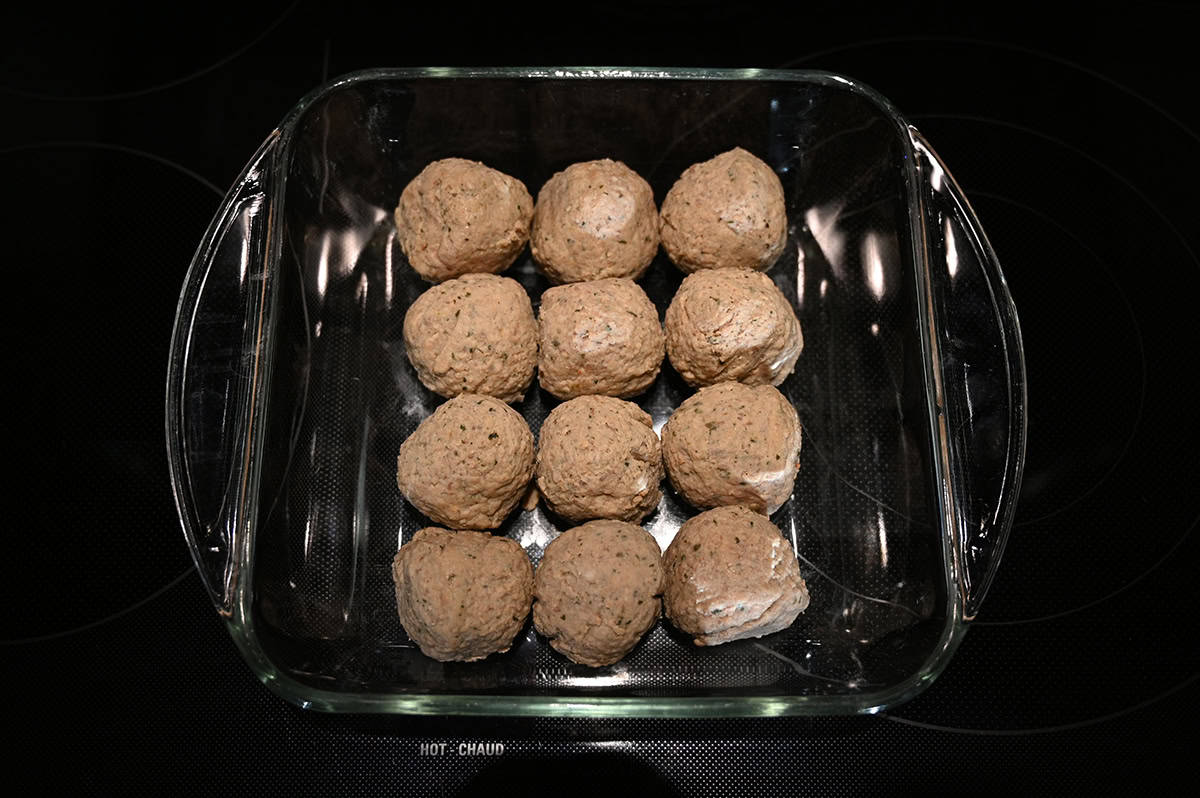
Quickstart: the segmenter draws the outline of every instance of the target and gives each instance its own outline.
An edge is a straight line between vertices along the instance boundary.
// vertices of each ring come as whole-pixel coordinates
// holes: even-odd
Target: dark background
[[[1181,775],[1194,784],[1200,662],[1193,609],[1200,475],[1193,380],[1198,360],[1200,124],[1194,98],[1199,11],[1190,3],[1102,4],[1065,15],[1045,4],[923,4],[878,11],[855,4],[676,2],[672,0],[571,5],[443,3],[373,8],[309,2],[248,5],[219,1],[206,7],[66,11],[46,3],[9,19],[0,73],[0,159],[8,195],[5,244],[9,433],[4,602],[5,748],[34,784],[206,791],[455,794],[504,785],[584,792],[625,788],[691,795],[850,794],[931,788],[940,792],[987,785],[1058,792],[1161,785]],[[299,98],[331,76],[373,66],[556,65],[816,67],[849,75],[884,93],[930,139],[971,198],[1001,260],[1022,319],[1029,376],[1029,445],[1024,487],[1007,553],[979,619],[941,679],[916,699],[876,717],[707,721],[352,718],[319,715],[284,704],[253,678],[209,604],[191,563],[170,496],[162,418],[168,339],[187,263],[221,197],[254,150]],[[418,757],[419,742],[504,741],[501,758]]]

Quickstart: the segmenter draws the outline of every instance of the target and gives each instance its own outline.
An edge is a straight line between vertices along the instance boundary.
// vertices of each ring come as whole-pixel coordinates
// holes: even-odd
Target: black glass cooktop
[[[9,613],[0,647],[9,692],[6,740],[38,784],[236,786],[259,792],[320,788],[347,793],[458,794],[502,784],[641,786],[666,794],[828,794],[967,787],[981,780],[1058,790],[1103,787],[1193,773],[1188,742],[1198,730],[1200,656],[1191,585],[1200,516],[1200,438],[1192,380],[1200,360],[1200,198],[1200,128],[1190,74],[1200,14],[1187,4],[1156,3],[1135,11],[1105,6],[1058,21],[1039,6],[970,15],[949,3],[883,13],[662,0],[589,7],[586,21],[570,21],[563,6],[446,4],[382,10],[300,2],[204,8],[189,16],[33,8],[7,24],[11,46],[2,55],[0,158],[8,184],[9,352],[9,564],[3,590]],[[254,680],[201,589],[176,518],[166,467],[162,415],[168,340],[187,263],[221,197],[258,144],[300,97],[329,77],[372,66],[594,64],[821,68],[853,76],[888,96],[935,145],[974,204],[1003,265],[1023,325],[1029,392],[1028,458],[1015,525],[995,583],[971,632],[939,680],[917,699],[875,717],[738,720],[532,720],[332,717],[293,709]]]

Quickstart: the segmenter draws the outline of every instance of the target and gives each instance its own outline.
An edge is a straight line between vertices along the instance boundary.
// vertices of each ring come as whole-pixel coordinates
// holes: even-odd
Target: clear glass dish
[[[605,69],[374,70],[338,79],[306,96],[267,139],[228,194],[197,250],[180,297],[168,373],[166,432],[175,499],[199,572],[234,640],[254,672],[275,692],[298,705],[329,711],[454,714],[690,716],[859,713],[876,711],[914,696],[944,668],[973,618],[995,572],[1010,526],[1025,453],[1025,377],[1017,316],[995,256],[963,194],[925,140],[879,94],[851,80],[823,72]],[[658,202],[686,166],[739,145],[766,159],[783,179],[790,223],[788,249],[769,274],[794,304],[807,341],[799,363],[781,389],[799,411],[806,436],[794,495],[772,518],[794,543],[813,603],[790,629],[761,639],[699,649],[661,620],[622,662],[604,669],[573,665],[525,627],[510,651],[477,663],[440,663],[424,657],[407,638],[397,619],[389,566],[397,546],[426,523],[395,489],[395,457],[401,442],[440,400],[419,384],[404,355],[400,325],[407,306],[424,288],[395,245],[392,213],[402,187],[429,161],[450,155],[477,159],[522,179],[533,194],[552,173],[575,161],[605,157],[622,160],[651,182]],[[556,531],[541,510],[519,512],[503,530],[537,559]],[[659,426],[690,391],[667,365],[641,403]],[[689,511],[669,491],[645,525],[664,548]],[[642,283],[662,312],[682,277],[661,253]],[[509,271],[537,299],[546,286],[526,252]],[[535,388],[518,407],[536,431],[554,400]]]

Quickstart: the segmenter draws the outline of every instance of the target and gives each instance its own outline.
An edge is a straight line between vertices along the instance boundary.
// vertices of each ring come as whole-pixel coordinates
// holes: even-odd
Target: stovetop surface
[[[1192,772],[1187,742],[1198,730],[1200,654],[1191,585],[1200,516],[1200,445],[1191,380],[1200,360],[1195,306],[1200,295],[1200,121],[1190,93],[1197,11],[1186,4],[1152,3],[1136,13],[1106,6],[1060,21],[1038,6],[969,15],[950,4],[931,4],[920,12],[804,9],[781,15],[766,3],[615,2],[582,26],[557,7],[454,5],[368,11],[310,2],[210,9],[185,21],[165,12],[130,19],[106,7],[72,16],[50,6],[26,10],[8,29],[21,42],[2,55],[0,156],[9,189],[8,231],[10,378],[9,566],[3,589],[10,612],[0,648],[10,690],[6,741],[40,783],[211,788],[455,794],[502,783],[649,787],[667,794],[838,794],[926,787],[946,791],[1002,778],[1006,788],[1100,789]],[[255,681],[206,598],[187,551],[171,497],[163,438],[163,402],[168,339],[187,263],[221,197],[259,143],[299,98],[329,77],[372,66],[589,64],[821,68],[855,77],[889,97],[929,138],[966,190],[1000,258],[1023,323],[1029,394],[1029,445],[1022,494],[1008,548],[981,614],[945,673],[920,697],[875,717],[825,719],[611,720],[335,717],[298,710]],[[464,742],[503,743],[502,755],[459,752]],[[51,768],[32,764],[48,749],[60,757]],[[546,18],[558,33],[549,37],[532,20]]]

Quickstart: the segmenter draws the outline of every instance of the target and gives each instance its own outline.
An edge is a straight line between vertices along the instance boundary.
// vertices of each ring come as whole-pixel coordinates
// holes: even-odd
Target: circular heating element
[[[252,48],[272,31],[294,10],[296,2],[239,5],[234,16],[211,9],[186,15],[186,35],[181,35],[180,12],[168,6],[148,6],[137,9],[135,24],[128,13],[114,13],[112,6],[78,4],[68,12],[55,5],[28,5],[16,13],[24,16],[8,22],[23,38],[23,48],[6,48],[0,56],[0,89],[28,98],[87,101],[128,99],[163,90],[202,77]],[[79,46],[81,41],[104,40],[106,48]],[[103,58],[106,53],[117,57]]]
[[[13,566],[4,582],[7,607],[34,607],[36,611],[11,614],[3,636],[7,640],[35,638],[87,626],[122,613],[185,574],[192,567],[172,504],[162,432],[163,393],[147,387],[162,385],[175,304],[160,299],[176,292],[179,274],[221,197],[213,185],[183,167],[150,154],[96,143],[24,148],[0,153],[5,174],[20,191],[25,212],[10,262],[10,298],[35,325],[9,331],[10,425],[20,430],[6,452],[11,470],[8,545]]]

